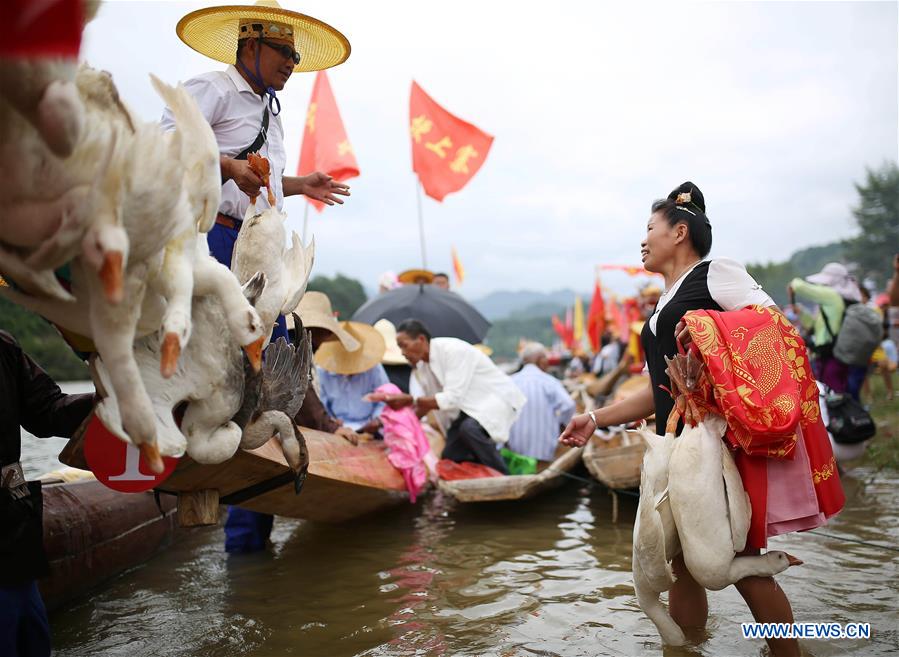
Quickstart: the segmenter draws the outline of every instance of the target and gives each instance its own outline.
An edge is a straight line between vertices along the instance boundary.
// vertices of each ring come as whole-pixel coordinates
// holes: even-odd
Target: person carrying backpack
[[[847,392],[858,401],[870,358],[880,342],[880,319],[874,310],[862,303],[859,286],[843,264],[833,262],[826,265],[820,272],[805,279],[795,278],[787,288],[792,302],[796,295],[819,305],[819,311],[814,317],[800,309],[799,314],[803,326],[812,331],[812,348],[817,357],[813,365],[815,376],[832,391],[838,393]]]

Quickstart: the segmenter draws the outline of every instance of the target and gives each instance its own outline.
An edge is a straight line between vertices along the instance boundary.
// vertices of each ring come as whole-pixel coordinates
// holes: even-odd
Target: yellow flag
[[[583,301],[580,296],[576,296],[575,299],[573,325],[573,337],[577,343],[581,343],[585,334]]]

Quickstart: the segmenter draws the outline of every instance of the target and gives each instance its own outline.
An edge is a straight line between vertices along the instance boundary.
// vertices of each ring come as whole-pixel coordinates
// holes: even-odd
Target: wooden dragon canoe
[[[548,489],[558,486],[564,482],[564,474],[574,468],[580,460],[583,448],[574,448],[566,451],[541,472],[531,475],[510,475],[506,476],[439,482],[439,489],[461,502],[478,502],[528,499]]]
[[[341,522],[407,501],[408,496],[402,476],[387,460],[386,449],[381,441],[364,441],[356,447],[340,436],[301,427],[309,454],[309,469],[300,494],[296,495],[294,473],[287,465],[279,443],[274,439],[257,449],[249,451],[239,450],[231,459],[216,465],[200,465],[185,455],[171,476],[156,488],[161,492],[179,495],[180,522],[187,525],[216,523],[218,504],[226,504],[275,515],[326,522]],[[74,467],[86,468],[79,438],[72,440],[60,456],[61,461]],[[429,433],[433,444],[443,439]]]

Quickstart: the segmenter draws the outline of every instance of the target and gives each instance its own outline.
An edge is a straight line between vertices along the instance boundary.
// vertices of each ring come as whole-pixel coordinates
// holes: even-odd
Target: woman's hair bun
[[[667,198],[674,201],[678,205],[692,205],[699,209],[702,213],[706,212],[704,197],[700,189],[693,183],[688,181],[681,184],[670,193]]]

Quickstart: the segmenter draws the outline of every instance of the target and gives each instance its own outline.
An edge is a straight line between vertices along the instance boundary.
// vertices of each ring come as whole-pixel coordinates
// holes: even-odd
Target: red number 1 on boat
[[[91,419],[85,435],[84,450],[85,459],[99,482],[114,490],[132,493],[150,490],[165,481],[177,466],[178,458],[162,457],[165,467],[161,475],[153,473],[136,447],[121,440],[109,431],[96,416]]]

